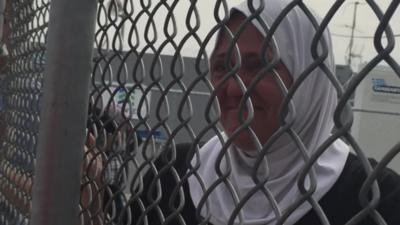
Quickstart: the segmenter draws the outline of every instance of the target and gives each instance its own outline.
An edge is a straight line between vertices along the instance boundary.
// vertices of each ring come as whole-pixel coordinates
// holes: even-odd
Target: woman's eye
[[[216,72],[222,72],[226,71],[226,68],[224,64],[220,63],[221,64],[217,64],[213,66],[213,71]]]
[[[254,63],[252,67],[255,69],[260,69],[258,70],[269,68],[269,70],[267,71],[272,72],[274,70],[278,70],[278,64],[276,64],[271,67],[264,63],[260,62],[258,63]]]
[[[262,69],[264,65],[260,60],[256,59],[251,59],[253,60],[249,60],[243,64],[248,68],[246,69],[253,70],[257,70]]]

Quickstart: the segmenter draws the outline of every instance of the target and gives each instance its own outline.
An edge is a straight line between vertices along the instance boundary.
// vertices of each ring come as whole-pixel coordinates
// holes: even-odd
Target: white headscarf
[[[293,127],[305,145],[309,155],[313,154],[318,147],[330,136],[333,125],[333,115],[337,102],[336,91],[324,72],[317,67],[304,81],[294,95],[292,100],[296,113],[296,120]],[[263,169],[259,169],[258,174],[261,178],[269,167],[269,179],[264,187],[270,191],[276,200],[281,211],[285,212],[301,195],[297,185],[298,174],[304,165],[304,160],[294,142],[288,135],[283,135],[272,147],[266,156],[268,162],[262,165]],[[304,70],[314,61],[311,55],[311,42],[315,33],[310,21],[299,7],[295,7],[285,17],[274,34],[281,58],[295,81]],[[349,152],[348,146],[338,139],[321,155],[313,166],[316,176],[317,189],[312,196],[318,202],[335,183],[342,171]],[[221,151],[222,145],[218,137],[214,137],[200,149],[199,158],[195,157],[192,161],[193,166],[200,161],[200,167],[197,171],[204,185],[204,189],[197,178],[193,176],[189,178],[190,193],[196,208],[204,195],[204,191],[210,188],[219,178],[215,170],[216,160]],[[228,178],[239,197],[243,198],[255,185],[253,181],[249,175],[253,168],[256,158],[250,158],[234,147],[229,147],[228,154],[224,157],[219,168],[226,170],[228,161],[231,167],[231,172]],[[204,204],[201,210],[202,216],[211,215],[210,221],[215,225],[226,225],[236,206],[229,187],[224,183],[220,183],[207,198],[208,208]],[[256,191],[241,210],[244,224],[248,225],[269,224],[275,224],[277,219],[271,204],[261,191]],[[284,0],[264,0],[265,7],[260,17],[270,26],[288,3]],[[285,225],[291,225],[295,223],[311,210],[311,205],[307,202],[296,209],[286,220]],[[324,63],[334,73],[335,67],[329,33],[325,31],[324,36],[330,53]],[[251,14],[246,1],[234,8],[247,16]],[[264,36],[264,31],[256,20],[251,21]],[[289,119],[294,116],[291,110],[286,118]],[[234,224],[240,224],[240,220],[236,216]],[[310,179],[306,179],[306,185],[310,184]]]

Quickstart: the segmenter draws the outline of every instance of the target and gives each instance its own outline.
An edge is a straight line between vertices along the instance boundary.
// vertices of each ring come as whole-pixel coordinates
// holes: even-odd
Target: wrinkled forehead
[[[304,58],[297,49],[302,43],[296,40],[299,39],[303,39],[302,35],[306,32],[297,32],[305,27],[301,25],[303,18],[296,12],[292,10],[282,18],[279,18],[287,5],[286,1],[282,0],[280,1],[263,1],[266,3],[260,12],[256,13],[250,9],[246,1],[234,7],[230,11],[230,15],[234,15],[238,12],[250,20],[250,22],[261,34],[266,40],[265,40],[273,51],[275,57],[279,59],[284,64],[285,64],[291,74],[296,78],[296,76],[299,72],[297,62],[299,58]],[[253,8],[257,8],[256,4]]]
[[[256,28],[252,22],[248,20],[246,16],[242,13],[238,11],[234,11],[231,15],[229,19],[223,27],[219,31],[217,36],[216,43],[212,52],[211,59],[220,58],[223,56],[228,57],[234,57],[239,52],[241,56],[252,55],[267,56],[265,59],[269,61],[272,60],[274,50],[272,46],[270,41],[266,40],[265,36]]]

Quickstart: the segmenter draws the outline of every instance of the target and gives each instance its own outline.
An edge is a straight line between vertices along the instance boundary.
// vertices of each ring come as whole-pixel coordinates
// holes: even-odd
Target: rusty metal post
[[[95,20],[97,12],[97,0],[52,0],[51,5],[46,60],[43,103],[41,110],[41,118],[34,186],[32,195],[33,201],[30,225],[74,225],[78,224],[81,167],[85,137],[85,126],[87,117],[89,82],[91,70],[91,60],[93,49],[95,25]]]

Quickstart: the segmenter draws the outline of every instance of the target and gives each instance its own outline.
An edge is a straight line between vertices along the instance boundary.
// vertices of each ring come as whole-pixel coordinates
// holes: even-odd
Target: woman
[[[299,7],[293,8],[285,17],[277,28],[265,52],[263,51],[266,38],[265,26],[257,18],[245,23],[252,14],[246,2],[232,9],[226,28],[220,29],[215,47],[210,59],[211,79],[220,107],[220,122],[225,132],[222,136],[216,136],[206,143],[192,160],[192,168],[184,163],[189,146],[178,146],[176,163],[174,167],[182,179],[187,171],[191,178],[182,184],[175,180],[173,173],[165,172],[166,164],[159,160],[155,165],[164,172],[156,180],[150,171],[144,179],[144,190],[150,190],[149,193],[143,192],[134,208],[136,223],[148,219],[150,224],[161,224],[165,219],[171,224],[182,224],[182,219],[188,224],[198,224],[205,220],[210,224],[216,225],[235,224],[260,224],[311,225],[320,224],[327,219],[332,225],[345,224],[365,207],[358,202],[358,194],[366,177],[360,160],[349,152],[348,146],[339,139],[333,142],[318,159],[307,173],[305,181],[298,184],[299,176],[309,157],[330,137],[333,126],[333,114],[337,104],[337,93],[326,73],[319,67],[311,71],[295,92],[288,105],[284,107],[285,90],[294,86],[301,75],[314,61],[311,51],[315,30],[310,21]],[[378,179],[381,190],[381,202],[377,209],[388,224],[400,224],[400,218],[396,214],[400,209],[400,177],[390,170],[384,170]],[[259,16],[266,24],[271,25],[289,2],[282,0],[264,0],[265,6]],[[322,54],[324,47],[329,51],[324,60],[324,65],[333,74],[335,67],[329,34],[326,30],[319,41],[318,54]],[[360,224],[376,224],[371,217],[366,217]],[[162,192],[159,196],[154,188],[159,178]],[[269,62],[279,59],[271,71],[263,57]],[[175,196],[176,190],[181,184],[184,196]],[[306,191],[313,188],[310,197],[304,198]],[[231,51],[231,43],[235,39],[237,48]],[[242,24],[246,24],[244,30],[240,28]]]

